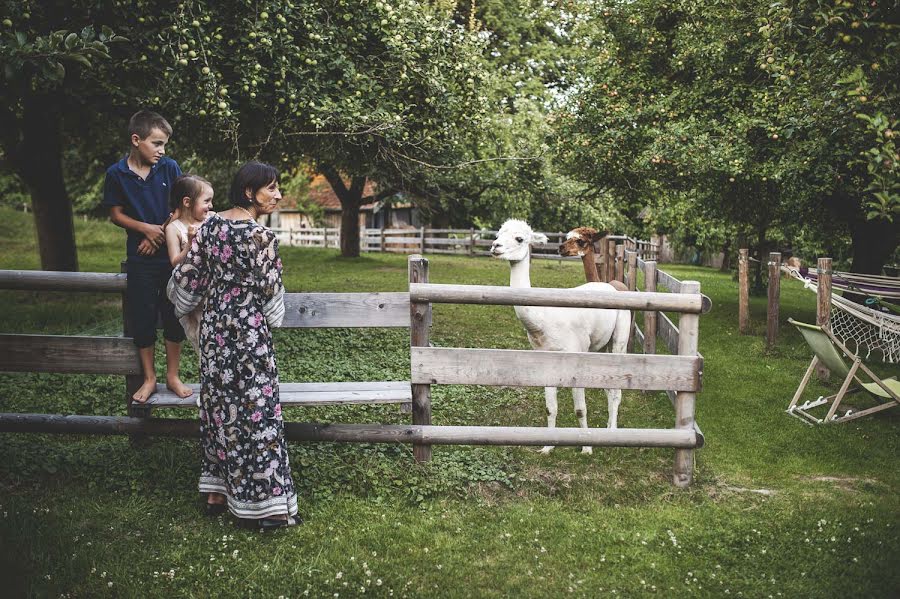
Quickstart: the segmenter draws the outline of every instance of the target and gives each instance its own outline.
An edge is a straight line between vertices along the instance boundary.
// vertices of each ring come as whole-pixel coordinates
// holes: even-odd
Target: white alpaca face
[[[530,247],[532,243],[547,243],[547,238],[545,234],[533,232],[528,224],[520,220],[507,220],[498,232],[497,236],[491,247],[491,253],[494,257],[514,262],[527,259],[530,253]]]

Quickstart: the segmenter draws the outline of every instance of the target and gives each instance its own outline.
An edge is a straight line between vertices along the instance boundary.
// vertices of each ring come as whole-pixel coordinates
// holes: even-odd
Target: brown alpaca
[[[558,251],[561,256],[581,256],[585,275],[587,282],[601,282],[595,259],[594,244],[606,236],[606,232],[599,232],[595,229],[588,227],[580,227],[570,231],[567,235],[565,241],[561,243]],[[628,291],[627,285],[617,280],[607,282],[620,291]]]

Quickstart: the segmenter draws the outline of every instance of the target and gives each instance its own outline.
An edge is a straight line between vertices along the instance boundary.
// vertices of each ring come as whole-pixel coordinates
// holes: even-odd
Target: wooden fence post
[[[323,246],[324,248],[328,248],[328,228],[326,227],[324,228],[323,229]]]
[[[474,227],[470,228],[469,243],[468,252],[470,256],[474,255],[476,242],[475,235],[475,231]]]
[[[625,243],[615,245],[615,280],[625,283]]]
[[[385,230],[383,226],[380,230],[380,241],[379,250],[382,254],[383,253],[385,252]]]
[[[749,318],[749,249],[739,249],[738,269],[739,287],[739,332],[742,334],[748,334],[750,325]]]
[[[832,294],[832,258],[818,258],[817,265],[817,311],[816,324],[824,328],[830,329],[831,296]],[[817,377],[824,382],[830,378],[830,371],[820,362],[817,368]]]
[[[769,272],[768,293],[767,320],[767,349],[772,349],[776,344],[778,333],[780,305],[780,276],[781,254],[777,252],[771,252],[769,256],[768,268]]]
[[[644,311],[644,354],[655,354],[656,350],[657,326],[657,311]],[[654,261],[645,261],[645,291],[650,292],[657,292],[657,263]]]
[[[423,256],[425,254],[426,246],[426,230],[424,226],[420,228],[421,241],[420,244],[420,252]]]
[[[428,346],[429,327],[431,322],[431,302],[410,302],[410,347],[423,347]],[[412,398],[412,425],[430,425],[432,420],[430,385],[426,384],[411,384]],[[410,255],[408,264],[409,283],[428,283],[428,260],[420,255]],[[431,445],[419,444],[413,444],[414,459],[418,462],[426,462],[431,460],[432,452]]]
[[[606,272],[604,280],[606,282],[614,280],[616,263],[615,257],[616,253],[616,244],[615,240],[609,240],[608,238],[606,249]]]
[[[634,250],[629,250],[626,252],[627,258],[627,286],[630,291],[635,291],[637,287],[637,252]]]
[[[629,248],[626,252],[627,271],[626,276],[626,283],[629,291],[636,291],[637,283],[637,251]],[[635,351],[633,347],[634,345],[635,329],[636,325],[635,311],[631,311],[631,324],[629,330],[629,335],[627,347],[627,352]]]
[[[699,314],[682,313],[679,319],[678,355],[689,356],[696,356],[698,349],[699,323]],[[675,398],[676,429],[682,429],[693,430],[695,425],[695,404],[696,392],[678,391]],[[676,449],[675,456],[673,482],[676,487],[684,488],[691,484],[693,473],[694,449]],[[696,281],[683,281],[681,287],[681,293],[690,294],[700,294],[700,283]]]
[[[606,236],[598,242],[599,248],[595,247],[595,261],[600,282],[608,282],[606,265],[607,243]]]

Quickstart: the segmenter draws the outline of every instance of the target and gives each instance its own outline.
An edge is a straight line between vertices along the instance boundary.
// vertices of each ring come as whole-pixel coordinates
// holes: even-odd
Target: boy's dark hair
[[[132,115],[129,121],[128,130],[129,137],[135,134],[140,138],[144,139],[148,137],[153,129],[156,128],[160,130],[168,136],[171,137],[173,131],[171,126],[166,119],[159,114],[148,110],[141,110]]]
[[[258,190],[279,179],[279,172],[274,166],[256,161],[252,161],[243,165],[236,174],[232,182],[229,198],[232,205],[246,208],[251,205],[251,200],[256,194]],[[252,191],[250,200],[245,195],[245,191],[249,187]]]
[[[197,175],[189,174],[183,174],[176,179],[172,186],[169,197],[169,207],[172,212],[181,207],[181,202],[184,197],[190,197],[192,207],[202,191],[204,185],[212,187],[209,181]]]

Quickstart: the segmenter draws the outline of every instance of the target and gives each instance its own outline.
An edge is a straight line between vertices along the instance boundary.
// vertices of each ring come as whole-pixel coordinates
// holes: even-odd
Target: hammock
[[[892,299],[900,299],[900,278],[892,277],[835,271],[832,276],[832,288],[873,296]],[[800,267],[799,275],[816,283],[818,279],[817,273],[807,267]],[[783,266],[782,269],[792,273],[799,269]]]
[[[865,349],[865,357],[869,358],[872,352],[881,352],[883,361],[893,363],[900,362],[900,315],[875,309],[855,303],[841,296],[832,294],[831,298],[830,331],[841,340],[858,355]],[[884,297],[893,297],[900,298],[900,282],[897,278],[836,272],[832,280],[833,287],[848,291]],[[806,288],[817,292],[817,277],[805,268],[799,269],[782,265],[782,270],[803,283]],[[876,283],[868,282],[876,279]]]

